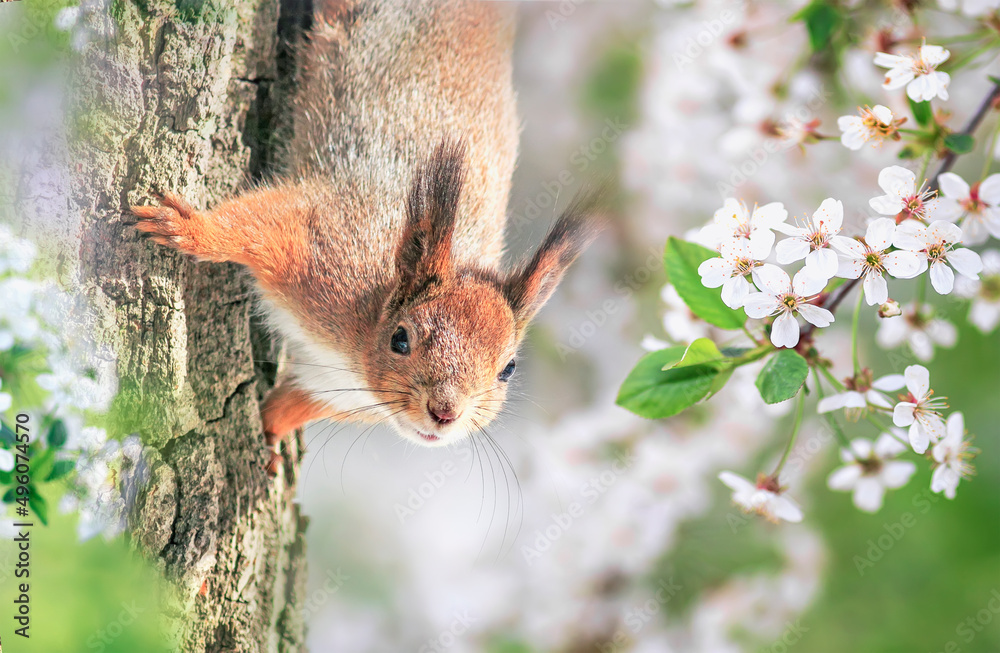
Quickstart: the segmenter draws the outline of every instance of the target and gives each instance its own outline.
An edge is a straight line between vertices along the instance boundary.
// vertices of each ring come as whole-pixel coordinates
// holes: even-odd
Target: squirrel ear
[[[452,236],[465,174],[464,169],[465,148],[463,144],[444,141],[436,148],[431,157],[416,173],[408,197],[406,226],[397,249],[396,260],[397,274],[402,288],[405,292],[450,275],[453,269],[451,255]]]
[[[576,198],[551,228],[540,247],[531,259],[523,264],[510,275],[505,283],[505,293],[513,311],[517,329],[523,329],[554,292],[565,271],[583,250],[596,238],[602,227],[601,222],[594,216],[593,209],[604,193],[603,186],[596,191],[584,193]]]

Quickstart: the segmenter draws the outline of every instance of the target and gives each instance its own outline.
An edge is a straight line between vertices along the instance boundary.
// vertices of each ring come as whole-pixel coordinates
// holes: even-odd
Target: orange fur
[[[483,429],[498,413],[507,395],[504,371],[513,360],[528,323],[555,288],[564,271],[595,234],[585,204],[575,203],[557,222],[537,253],[509,274],[500,269],[508,197],[517,148],[517,126],[510,64],[513,35],[512,10],[501,3],[464,0],[325,0],[304,48],[285,183],[244,193],[210,211],[197,211],[175,194],[164,195],[160,206],[134,206],[138,228],[162,244],[211,261],[232,261],[247,266],[258,281],[272,324],[288,341],[292,372],[270,395],[262,412],[269,445],[316,418],[388,422],[405,438],[434,447]],[[395,350],[394,335],[402,330],[408,339],[406,352]]]

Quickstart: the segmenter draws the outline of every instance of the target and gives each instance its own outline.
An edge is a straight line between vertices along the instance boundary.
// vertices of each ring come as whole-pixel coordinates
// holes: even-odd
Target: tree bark
[[[185,651],[304,651],[304,626],[301,615],[305,578],[304,519],[294,501],[301,438],[291,441],[284,468],[275,479],[268,477],[258,404],[277,376],[281,352],[255,316],[252,279],[236,265],[197,262],[143,239],[127,225],[129,204],[150,204],[152,190],[171,190],[199,207],[208,207],[262,176],[274,163],[279,128],[273,117],[280,114],[294,74],[294,59],[285,43],[299,18],[282,16],[278,0],[251,0],[232,4],[210,0],[116,0],[111,5],[115,34],[88,47],[75,72],[71,111],[77,123],[72,149],[73,199],[82,215],[80,260],[83,280],[103,320],[103,338],[114,346],[118,359],[119,393],[111,408],[111,432],[142,434],[150,477],[130,520],[129,536],[170,581],[166,620],[178,648]]]

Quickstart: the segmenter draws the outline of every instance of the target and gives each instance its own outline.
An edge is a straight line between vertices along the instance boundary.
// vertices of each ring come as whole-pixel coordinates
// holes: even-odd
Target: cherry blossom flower
[[[840,232],[843,220],[843,204],[838,200],[827,198],[802,228],[783,223],[779,225],[775,229],[792,237],[779,241],[775,248],[778,263],[785,265],[805,258],[805,266],[813,276],[827,281],[836,274],[838,267],[838,256],[830,247],[830,240]]]
[[[975,245],[984,243],[991,235],[995,238],[1000,238],[1000,174],[991,175],[984,180],[970,187],[961,177],[954,173],[948,172],[940,175],[938,179],[941,198],[934,217],[954,222],[960,219],[964,244]]]
[[[708,259],[702,262],[698,269],[703,285],[709,288],[722,287],[722,298],[724,303],[731,308],[740,308],[752,289],[746,278],[747,273],[753,273],[756,281],[756,271],[763,264],[754,256],[749,239],[738,238],[722,243],[720,250],[721,256]]]
[[[896,278],[911,278],[921,273],[921,260],[915,252],[903,250],[888,252],[896,230],[894,220],[887,218],[881,218],[872,222],[868,227],[864,239],[854,239],[836,235],[831,241],[832,246],[842,253],[846,258],[840,261],[836,277],[855,279],[862,278],[865,298],[868,305],[882,304],[888,300],[888,288],[882,273],[887,272]]]
[[[11,451],[0,447],[0,471],[9,472],[15,468],[15,457]]]
[[[954,285],[954,274],[952,268],[960,274],[971,279],[978,279],[978,274],[982,269],[982,262],[978,254],[969,249],[954,247],[962,241],[962,229],[956,225],[943,220],[936,220],[926,227],[915,221],[906,221],[896,229],[893,242],[896,247],[916,251],[925,266],[929,263],[931,284],[938,294],[950,294]]]
[[[0,413],[7,411],[11,407],[12,403],[12,396],[8,393],[0,392]],[[0,388],[2,388],[3,379],[0,379]]]
[[[783,269],[766,263],[757,270],[755,280],[764,290],[749,295],[744,302],[744,309],[749,317],[758,319],[773,315],[778,315],[771,328],[771,341],[777,347],[793,347],[799,342],[799,326],[794,317],[795,312],[801,315],[805,320],[818,327],[825,327],[834,322],[834,316],[829,310],[809,303],[811,299],[825,287],[827,281],[811,276],[805,268],[797,271],[793,281]]]
[[[903,121],[901,120],[894,124],[892,112],[886,107],[882,105],[877,105],[873,108],[867,107],[859,108],[859,116],[842,116],[838,118],[838,126],[842,132],[841,143],[850,150],[860,150],[865,143],[869,143],[873,147],[880,147],[886,138],[896,136],[897,132],[897,125]]]
[[[733,502],[746,512],[759,514],[769,520],[776,523],[780,520],[796,523],[802,521],[803,515],[801,509],[792,499],[783,495],[783,491],[776,478],[763,475],[759,476],[756,484],[741,476],[729,471],[724,471],[719,474],[718,478],[733,491],[732,498]]]
[[[949,416],[946,425],[946,435],[932,448],[932,455],[937,464],[932,475],[931,490],[936,493],[943,493],[949,499],[955,499],[957,486],[962,478],[971,476],[974,472],[973,466],[967,461],[974,456],[975,451],[971,449],[970,444],[965,438],[964,418],[961,412],[955,412]]]
[[[956,278],[955,292],[959,296],[972,299],[968,317],[969,321],[984,334],[988,334],[994,331],[1000,322],[1000,250],[985,250],[981,256],[983,269],[978,280],[973,280],[963,277]]]
[[[916,471],[916,465],[910,461],[894,460],[898,455],[906,451],[906,447],[890,433],[882,433],[873,444],[871,440],[860,438],[852,440],[850,451],[841,449],[841,460],[848,464],[833,471],[826,482],[831,490],[844,491],[853,491],[852,501],[859,510],[871,513],[877,512],[882,508],[885,491],[889,489],[897,489],[905,485]],[[896,430],[901,438],[903,432]]]
[[[950,348],[956,344],[958,334],[955,326],[942,318],[935,317],[932,306],[914,304],[904,309],[903,314],[897,317],[889,317],[881,320],[876,335],[876,342],[882,348],[888,350],[907,344],[918,360],[928,362],[933,359],[935,347]]]
[[[769,255],[775,239],[775,235],[772,230],[787,218],[787,212],[781,202],[773,202],[760,207],[755,206],[752,212],[748,210],[745,204],[733,198],[728,198],[720,209],[715,212],[712,222],[702,228],[699,239],[717,249],[723,244],[735,238],[748,241],[752,258],[762,260]]]
[[[937,71],[936,67],[948,59],[951,53],[940,46],[923,44],[917,56],[907,55],[896,55],[878,51],[874,59],[875,66],[888,68],[882,87],[887,90],[894,90],[905,86],[908,97],[915,102],[929,101],[937,97],[947,101],[949,96],[947,89],[951,79],[948,73]]]
[[[900,166],[890,166],[882,170],[879,175],[878,184],[885,194],[868,200],[870,207],[881,215],[894,217],[897,224],[909,219],[925,222],[938,210],[941,202],[935,191],[928,189],[926,180],[917,189],[915,173]]]
[[[935,399],[929,384],[929,371],[921,365],[910,365],[904,371],[908,396],[894,406],[893,421],[896,426],[909,428],[909,441],[915,452],[922,455],[931,441],[936,442],[944,435],[945,427],[940,410],[946,406],[943,399]]]
[[[822,414],[843,408],[847,411],[848,417],[853,420],[858,419],[869,406],[888,409],[893,405],[885,398],[884,393],[898,391],[905,386],[904,376],[897,374],[887,375],[874,380],[870,370],[866,369],[854,377],[845,379],[846,391],[825,397],[818,402],[817,412]]]

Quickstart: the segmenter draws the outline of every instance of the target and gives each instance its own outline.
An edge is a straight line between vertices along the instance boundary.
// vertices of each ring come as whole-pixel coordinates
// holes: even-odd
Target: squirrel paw
[[[178,195],[169,192],[156,196],[162,206],[132,206],[129,211],[139,219],[134,224],[135,228],[157,243],[205,259],[213,259],[199,241],[199,236],[205,227],[202,215]]]

